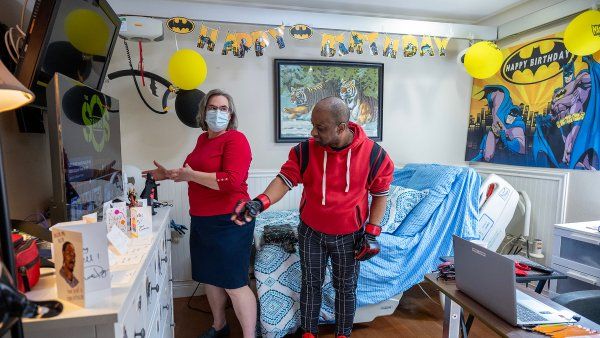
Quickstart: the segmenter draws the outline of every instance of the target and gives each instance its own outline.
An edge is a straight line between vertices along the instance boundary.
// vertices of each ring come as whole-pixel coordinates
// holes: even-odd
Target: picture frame
[[[368,137],[375,141],[382,141],[383,111],[383,63],[347,62],[337,61],[274,59],[275,81],[275,143],[295,143],[308,139],[312,128],[310,117],[314,106],[321,99],[331,96],[336,96],[342,99],[348,104],[350,111],[350,120],[362,126]]]

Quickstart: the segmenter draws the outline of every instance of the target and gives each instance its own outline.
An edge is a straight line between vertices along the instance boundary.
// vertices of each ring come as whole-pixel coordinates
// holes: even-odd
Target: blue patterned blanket
[[[357,307],[378,303],[406,290],[422,280],[425,274],[435,269],[439,261],[438,257],[452,254],[452,233],[471,240],[477,238],[478,194],[481,182],[478,174],[472,168],[425,164],[410,164],[395,172],[393,184],[417,190],[430,190],[427,195],[407,216],[395,232],[391,234],[383,233],[379,238],[382,249],[380,254],[369,260],[361,263],[357,293]],[[299,326],[300,267],[298,254],[289,254],[277,245],[265,245],[257,252],[254,265],[260,306],[260,323],[262,335],[266,337],[282,337],[295,331]],[[298,210],[264,212],[257,220],[255,231],[259,239],[265,225],[288,224],[296,226],[299,221]],[[334,291],[331,282],[331,272],[328,266],[323,292],[323,302],[321,310],[321,322],[333,322]]]

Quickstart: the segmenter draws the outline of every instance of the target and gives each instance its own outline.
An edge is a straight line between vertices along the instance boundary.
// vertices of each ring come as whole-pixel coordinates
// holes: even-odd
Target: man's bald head
[[[338,125],[342,123],[349,123],[350,114],[349,110],[345,102],[341,98],[331,96],[323,99],[318,102],[313,109],[313,115],[316,114],[323,115],[320,117],[327,117],[331,118],[332,122]]]

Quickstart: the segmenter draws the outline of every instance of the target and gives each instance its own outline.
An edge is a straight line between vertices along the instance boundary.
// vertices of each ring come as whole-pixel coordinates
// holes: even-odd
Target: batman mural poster
[[[471,101],[466,152],[467,161],[565,169],[598,170],[600,149],[600,53],[581,57],[572,54],[564,47],[562,32],[518,45],[502,49],[504,60],[500,71],[491,78],[483,80],[474,79]]]

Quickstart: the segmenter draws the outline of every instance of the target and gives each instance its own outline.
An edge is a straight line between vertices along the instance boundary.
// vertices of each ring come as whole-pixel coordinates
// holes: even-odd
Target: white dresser
[[[594,221],[592,222],[587,222],[556,224],[554,228],[553,241],[552,268],[565,274],[570,278],[562,280],[558,280],[550,285],[550,290],[553,295],[582,290],[600,290],[600,232],[597,230],[600,225],[600,221]]]
[[[139,252],[143,254],[138,264],[111,266],[112,280],[110,289],[91,293],[92,304],[88,307],[83,308],[64,301],[64,312],[55,318],[33,320],[27,319],[23,321],[25,336],[31,338],[67,337],[71,338],[98,337],[125,338],[174,337],[174,332],[171,266],[170,207],[156,209],[158,214],[153,217],[153,235],[151,239],[135,239]],[[54,275],[42,278],[32,291],[27,294],[28,298],[35,300],[57,299]]]

